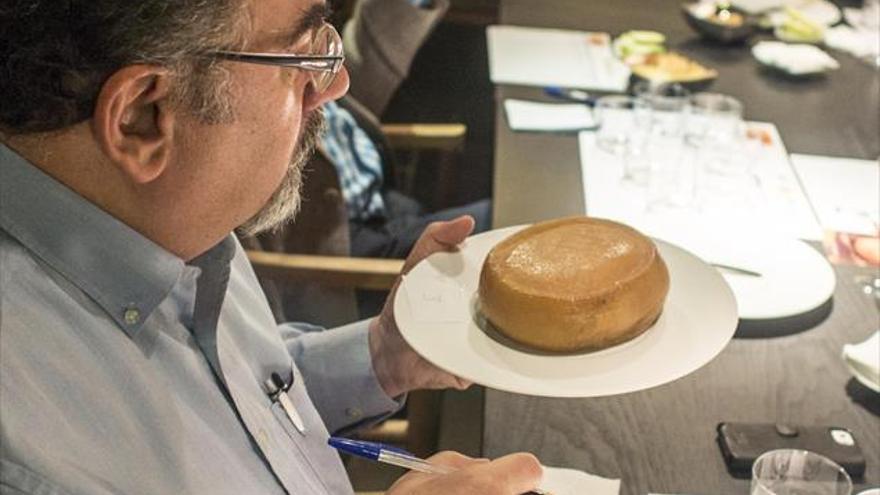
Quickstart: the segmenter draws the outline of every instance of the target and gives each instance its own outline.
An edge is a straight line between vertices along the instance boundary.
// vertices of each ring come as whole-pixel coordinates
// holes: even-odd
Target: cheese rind
[[[479,287],[480,311],[500,333],[525,346],[544,351],[573,352],[603,349],[631,339],[647,330],[660,315],[669,287],[668,270],[653,242],[633,228],[608,220],[583,217],[572,217],[536,224],[516,233],[495,246],[489,253],[481,271]]]

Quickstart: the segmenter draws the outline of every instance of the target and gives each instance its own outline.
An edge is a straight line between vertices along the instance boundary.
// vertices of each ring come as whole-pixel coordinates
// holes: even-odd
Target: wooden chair
[[[351,258],[348,217],[335,166],[322,154],[318,152],[306,167],[302,208],[295,221],[278,231],[242,240],[279,321],[305,321],[329,327],[342,325],[359,319],[354,295],[356,289],[388,290],[402,268],[402,260]],[[467,127],[461,124],[405,124],[381,125],[375,117],[350,97],[341,99],[339,104],[350,110],[364,130],[376,144],[384,165],[385,185],[415,197],[412,178],[417,169],[434,174],[434,194],[451,188],[454,157],[463,147]],[[431,155],[434,161],[423,160]],[[433,199],[444,201],[442,196]]]
[[[449,22],[464,24],[486,25],[498,23],[498,0],[451,0],[451,7],[445,19]]]
[[[318,155],[310,163],[303,189],[304,200],[303,207],[296,221],[279,232],[242,240],[250,260],[264,288],[279,321],[305,321],[331,327],[358,320],[355,289],[390,290],[403,267],[403,260],[393,259],[357,258],[349,256],[348,220],[335,169],[325,157]],[[395,186],[416,172],[401,170],[395,167],[426,167],[424,161],[412,159],[430,152],[448,156],[461,152],[467,128],[460,124],[406,124],[380,125],[372,115],[349,98],[340,103],[351,111],[376,143],[386,165],[386,177]],[[421,456],[435,451],[440,404],[439,393],[418,391],[411,394],[407,403],[407,419],[391,419],[360,434],[362,438],[402,445]],[[410,159],[402,165],[399,156],[406,156]],[[409,155],[399,155],[395,150],[404,150]],[[447,159],[439,167],[450,166]]]

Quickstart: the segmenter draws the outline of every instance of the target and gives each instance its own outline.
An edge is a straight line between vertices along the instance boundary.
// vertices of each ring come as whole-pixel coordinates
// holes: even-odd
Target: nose
[[[348,73],[344,66],[343,66],[336,75],[331,85],[323,92],[319,93],[315,91],[311,91],[312,97],[306,104],[306,110],[311,111],[318,108],[327,101],[339,99],[347,93],[350,83],[350,78]]]

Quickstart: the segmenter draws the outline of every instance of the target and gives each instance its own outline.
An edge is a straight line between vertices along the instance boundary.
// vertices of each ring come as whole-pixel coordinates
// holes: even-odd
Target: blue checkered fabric
[[[374,142],[358,124],[351,113],[332,100],[323,105],[327,128],[322,137],[322,145],[337,171],[350,220],[366,220],[385,217],[386,209],[381,193],[383,181],[383,170],[381,157]],[[430,8],[433,4],[432,0],[407,0],[414,6],[420,8]]]
[[[351,113],[338,105],[335,101],[324,103],[323,109],[327,125],[326,131],[322,137],[322,146],[336,169],[350,220],[367,220],[385,216],[385,206],[381,193],[383,178],[383,173],[381,157],[375,144],[365,131],[360,127]]]

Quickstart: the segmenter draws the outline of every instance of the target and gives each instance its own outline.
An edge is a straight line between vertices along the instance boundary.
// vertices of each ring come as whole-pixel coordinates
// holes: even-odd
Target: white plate
[[[793,76],[808,76],[822,73],[839,68],[839,63],[827,53],[814,45],[800,43],[792,44],[775,41],[761,41],[754,45],[751,50],[754,57],[761,63],[769,67],[775,68]]]
[[[421,355],[442,369],[487,387],[524,394],[554,397],[589,397],[622,394],[661,385],[689,374],[712,360],[732,338],[738,322],[736,304],[733,294],[721,275],[694,255],[663,241],[656,241],[670,272],[670,290],[662,315],[654,325],[637,339],[605,350],[575,355],[551,355],[529,352],[508,346],[487,335],[476,322],[474,299],[483,262],[490,249],[497,243],[523,227],[519,226],[487,232],[468,239],[457,253],[435,253],[418,265],[405,277],[394,301],[395,317],[404,339]]]
[[[785,6],[795,9],[808,19],[817,25],[825,27],[834,25],[841,21],[843,17],[840,8],[833,3],[826,0],[789,0],[784,2]],[[771,25],[778,26],[782,24],[788,16],[788,15],[783,9],[769,14]]]
[[[843,346],[843,358],[846,365],[851,374],[861,383],[873,391],[880,393],[880,376],[877,371],[876,363],[880,363],[880,331],[875,332],[864,341],[857,344],[848,344]]]
[[[741,319],[773,319],[800,315],[821,306],[832,297],[836,283],[835,273],[829,263],[821,253],[803,241],[744,232],[737,234],[729,232],[687,232],[677,228],[675,232],[653,233],[668,241],[687,249],[708,263],[718,266],[720,271],[732,289],[737,301],[738,312]],[[722,266],[744,269],[761,275],[754,277]]]
[[[880,383],[874,382],[872,379],[865,375],[860,373],[858,370],[848,365],[848,369],[856,380],[866,387],[875,392],[880,393]]]

